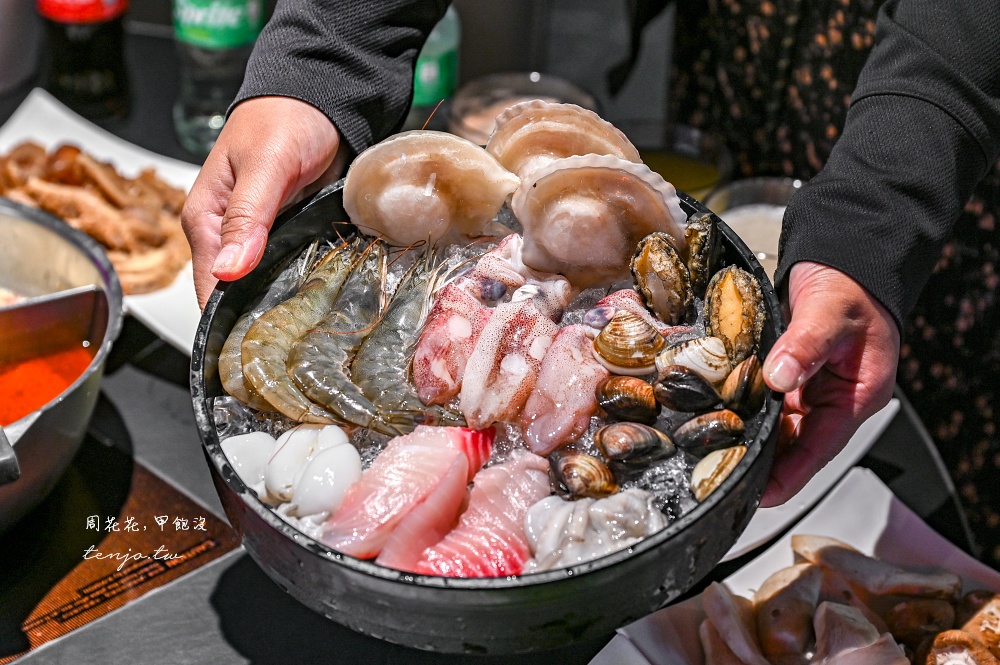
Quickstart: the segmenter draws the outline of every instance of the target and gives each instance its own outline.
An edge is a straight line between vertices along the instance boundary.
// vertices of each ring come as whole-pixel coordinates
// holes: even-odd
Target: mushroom
[[[734,595],[723,585],[714,581],[702,592],[702,604],[708,618],[732,653],[736,655],[745,665],[770,665],[762,653],[756,639],[752,610],[752,602],[748,599]]]
[[[822,582],[822,569],[812,564],[807,563],[790,566],[777,571],[768,578],[754,594],[754,611],[757,635],[763,654],[772,661],[779,658],[784,662],[793,662],[793,657],[799,656],[800,662],[806,662],[805,653],[814,640],[813,617],[819,599]]]
[[[792,550],[801,558],[812,563],[838,570],[851,585],[859,587],[876,596],[898,595],[957,600],[961,590],[961,578],[950,572],[924,573],[906,569],[890,563],[870,557],[835,539],[821,536],[796,535],[792,537]]]

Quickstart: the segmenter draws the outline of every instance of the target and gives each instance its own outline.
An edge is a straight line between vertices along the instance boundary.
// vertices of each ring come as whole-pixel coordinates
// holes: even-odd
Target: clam
[[[674,325],[680,324],[687,318],[693,302],[693,294],[688,269],[675,248],[671,235],[661,232],[656,232],[647,236],[640,241],[630,264],[630,268],[638,291],[642,294],[646,306],[667,324]]]
[[[541,100],[530,100],[510,106],[497,116],[495,128],[486,145],[486,151],[512,172],[522,177],[556,159],[577,155],[612,155],[638,164],[642,161],[638,151],[621,131],[592,111],[573,104],[548,102]]]
[[[655,398],[652,386],[640,378],[629,376],[610,376],[599,383],[595,391],[598,404],[610,417],[625,421],[651,424],[655,422],[661,409]]]
[[[693,412],[702,412],[713,408],[720,402],[722,398],[712,384],[691,368],[680,365],[670,365],[660,371],[653,385],[654,396],[660,404],[674,411]]]
[[[705,500],[732,472],[746,454],[746,446],[734,446],[714,451],[707,455],[696,464],[691,475],[691,491],[695,498],[700,502]]]
[[[736,365],[757,350],[765,318],[762,292],[754,276],[737,266],[728,266],[714,275],[707,289],[704,310],[708,334],[721,338],[731,362]]]
[[[763,404],[766,394],[766,386],[763,379],[762,366],[760,361],[756,355],[751,355],[739,364],[730,374],[724,383],[720,392],[725,406],[743,417],[748,417],[759,411]]]
[[[691,286],[695,296],[702,297],[712,274],[712,268],[715,262],[718,251],[718,245],[716,239],[716,228],[711,215],[706,213],[696,214],[689,218],[685,233],[685,237],[687,244],[687,254],[686,263],[689,273]]]
[[[511,198],[510,209],[523,226],[523,264],[535,270],[563,275],[577,288],[607,286],[630,275],[629,264],[638,242],[651,232],[664,231],[672,236],[676,247],[683,248],[685,243],[683,230],[686,218],[674,187],[646,166],[611,156],[591,154],[558,159],[527,174]]]
[[[619,486],[610,468],[600,458],[575,450],[561,449],[549,454],[549,460],[551,469],[561,487],[573,498],[587,497],[592,498],[602,498],[613,494],[619,490]]]
[[[652,427],[634,422],[621,422],[602,426],[594,435],[594,443],[608,461],[632,464],[642,464],[674,455],[677,449],[666,434]]]
[[[343,190],[343,205],[351,220],[363,234],[380,237],[391,245],[408,246],[418,243],[459,240],[489,235],[488,228],[507,198],[519,185],[520,179],[501,165],[494,157],[472,142],[443,132],[417,130],[395,135],[365,150],[356,158],[348,171]]]
[[[617,312],[611,320],[596,337],[593,344],[594,354],[598,361],[612,373],[636,376],[641,376],[655,371],[655,357],[667,345],[661,334],[641,317],[631,312],[622,310]]]
[[[676,429],[673,435],[673,440],[676,445],[696,455],[700,455],[741,442],[745,429],[743,420],[734,412],[726,409],[696,416],[684,423]]]
[[[687,340],[668,347],[659,353],[655,359],[655,364],[658,371],[662,371],[667,367],[674,365],[681,365],[692,369],[713,385],[721,383],[730,373],[732,367],[724,343],[720,338],[708,336]]]

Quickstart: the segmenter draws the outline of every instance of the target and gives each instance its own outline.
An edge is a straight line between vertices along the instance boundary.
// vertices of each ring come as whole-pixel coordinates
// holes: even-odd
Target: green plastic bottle
[[[458,52],[461,33],[459,16],[454,6],[450,6],[445,15],[432,30],[417,59],[414,78],[414,94],[411,108],[404,126],[405,129],[419,129],[427,122],[438,103],[451,97],[456,88],[458,73]],[[434,118],[443,122],[444,118]]]

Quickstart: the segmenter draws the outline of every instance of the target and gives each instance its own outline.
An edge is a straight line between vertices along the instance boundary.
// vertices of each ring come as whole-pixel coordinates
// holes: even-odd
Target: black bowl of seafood
[[[623,134],[589,110],[532,100],[504,110],[485,149],[457,136],[426,131],[397,134],[358,156],[344,179],[279,217],[258,269],[212,294],[201,321],[192,358],[192,394],[198,425],[223,505],[251,555],[279,585],[310,608],[361,633],[418,648],[450,652],[528,652],[605,634],[672,601],[706,575],[733,544],[755,511],[770,469],[782,401],[761,382],[760,363],[783,328],[778,300],[753,254],[714,214],[648,169]]]

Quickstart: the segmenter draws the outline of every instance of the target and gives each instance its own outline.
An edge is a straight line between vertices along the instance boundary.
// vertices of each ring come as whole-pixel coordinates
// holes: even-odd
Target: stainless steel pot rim
[[[390,581],[414,586],[473,591],[525,588],[562,581],[606,568],[654,549],[690,526],[720,503],[760,457],[764,444],[778,425],[784,396],[770,392],[761,427],[744,457],[723,484],[703,502],[664,529],[630,547],[597,559],[565,568],[517,576],[482,578],[450,578],[412,574],[385,567],[338,552],[301,532],[272,511],[237,475],[222,451],[201,374],[203,360],[197,352],[192,355],[192,396],[202,441],[211,463],[224,481],[267,524],[289,538],[304,551],[336,563],[356,572]],[[777,298],[764,270],[742,240],[715,214],[711,213],[721,232],[751,264],[764,292],[764,300],[777,337],[785,330],[782,314]],[[209,298],[196,334],[195,349],[203,349],[214,314],[225,293],[225,285],[220,285]],[[682,192],[677,193],[687,207],[699,211],[710,212],[701,203]],[[320,192],[334,191],[342,185],[342,180]]]
[[[86,370],[71,383],[62,393],[42,407],[7,427],[8,431],[15,431],[19,428],[18,424],[26,419],[55,407],[96,371],[102,366],[114,342],[120,333],[123,323],[123,294],[119,278],[101,245],[86,234],[73,228],[63,221],[54,216],[39,209],[30,207],[0,196],[0,213],[25,219],[40,226],[80,247],[99,270],[104,281],[100,286],[107,297],[108,313],[108,321],[103,340]]]

